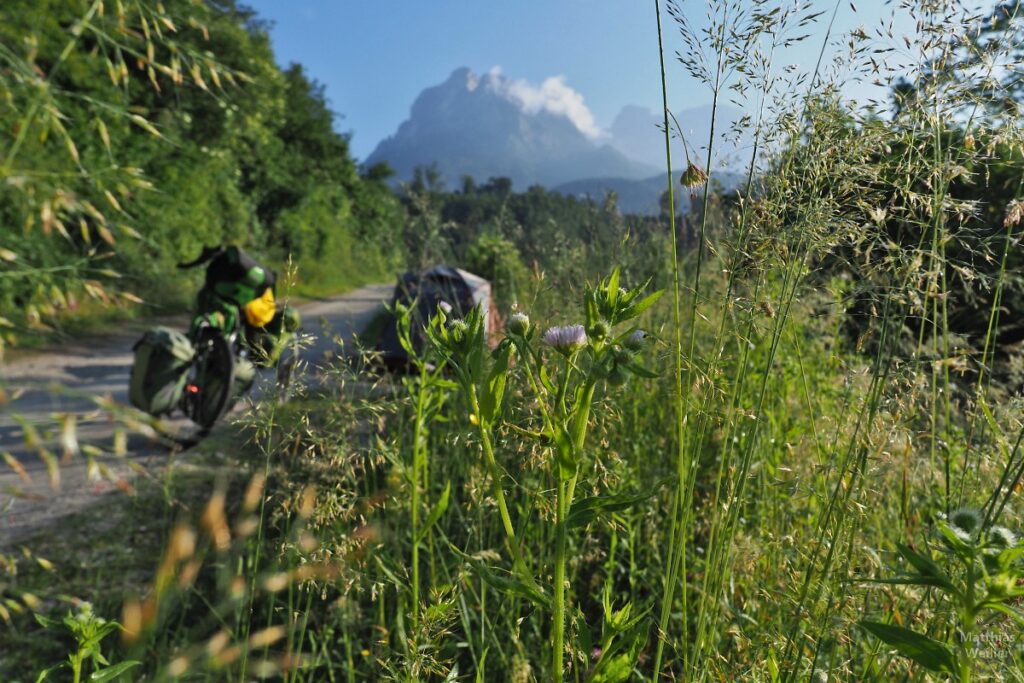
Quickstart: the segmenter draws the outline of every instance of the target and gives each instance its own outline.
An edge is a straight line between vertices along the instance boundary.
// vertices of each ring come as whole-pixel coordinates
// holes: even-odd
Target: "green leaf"
[[[650,379],[655,379],[659,377],[658,374],[645,368],[641,365],[635,362],[629,362],[624,365],[634,374],[639,377]]]
[[[1015,620],[1019,625],[1024,626],[1024,612],[1018,609],[1000,602],[989,602],[983,604],[982,607],[987,607],[1005,614]]]
[[[965,559],[970,558],[973,552],[973,548],[971,544],[966,542],[957,535],[949,524],[940,520],[936,526],[948,546],[960,557]]]
[[[609,303],[614,307],[619,295],[620,269],[617,265],[610,276],[608,282],[606,291]]]
[[[483,672],[485,668],[486,661],[489,650],[489,646],[484,648],[484,649],[477,666],[476,677],[476,683],[483,683]]]
[[[769,649],[767,665],[770,683],[780,683],[781,679],[779,667],[776,660],[775,654],[773,649]]]
[[[986,401],[981,397],[979,397],[978,404],[981,408],[985,418],[989,426],[996,438],[996,442],[1004,458],[1008,456],[1004,434]]]
[[[899,544],[898,548],[901,555],[924,577],[932,580],[924,585],[941,587],[954,594],[959,593],[948,576],[939,565],[929,557],[915,551],[907,545]]]
[[[657,302],[664,293],[665,290],[658,290],[626,308],[622,313],[621,320],[627,320],[637,317]]]
[[[634,662],[630,653],[624,653],[607,660],[602,659],[589,681],[592,683],[621,683],[629,679],[633,669]]]
[[[859,582],[889,585],[903,585],[928,586],[943,589],[948,588],[941,580],[933,577],[922,576],[918,574],[899,576],[889,578],[867,579],[861,579]],[[954,594],[959,595],[959,593]]]
[[[577,473],[578,461],[574,456],[571,440],[563,426],[556,426],[553,436],[555,444],[554,454],[558,468],[558,475],[563,481],[571,478]]]
[[[551,608],[550,597],[543,593],[539,587],[533,587],[522,581],[498,575],[483,563],[472,558],[467,558],[470,564],[483,581],[500,592],[506,594],[512,594],[517,595],[530,601],[542,609],[547,610]]]
[[[391,582],[396,586],[404,586],[409,582],[398,577],[392,569],[387,566],[384,561],[379,555],[375,555],[374,558],[378,567]]]
[[[449,504],[451,485],[450,480],[446,486],[438,501],[431,511],[416,535],[415,542],[418,543],[425,537],[428,532],[437,522],[445,512]]]
[[[114,680],[126,672],[140,665],[141,662],[133,660],[128,660],[93,673],[88,680],[91,683],[103,683]]]
[[[628,679],[647,641],[648,635],[648,610],[630,617],[631,607],[629,603],[617,612],[610,607],[608,593],[606,593],[605,604],[605,620],[603,651],[594,669],[595,674],[591,681],[615,681]]]
[[[998,564],[1002,567],[1009,567],[1016,562],[1024,553],[1024,544],[1018,544],[1016,546],[1002,550],[998,555]]]
[[[586,622],[586,617],[577,605],[576,610],[576,618],[577,630],[576,639],[579,652],[592,652],[594,648],[594,635],[590,627]]]
[[[36,621],[41,625],[46,628],[52,628],[60,625],[60,622],[50,618],[46,617],[34,612],[33,615]]]
[[[539,371],[539,376],[541,383],[549,394],[555,394],[557,391],[551,379],[549,374],[544,366],[540,364]]]
[[[496,352],[494,362],[483,387],[483,394],[480,401],[481,423],[488,426],[494,422],[500,412],[504,395],[512,345],[505,344]]]
[[[586,313],[586,326],[589,328],[593,326],[601,317],[596,296],[596,292],[589,292],[585,299]]]
[[[957,669],[956,658],[946,645],[929,637],[900,626],[878,622],[862,621],[858,624],[867,631],[889,645],[895,648],[899,653],[930,670],[935,672],[954,673]]]
[[[621,494],[590,497],[578,500],[572,504],[567,520],[567,525],[571,528],[585,526],[600,516],[631,509],[638,503],[648,499],[654,492],[636,495]]]
[[[41,683],[48,679],[49,675],[53,672],[63,667],[65,664],[61,664],[49,668],[44,670],[39,673],[36,679],[35,683]]]

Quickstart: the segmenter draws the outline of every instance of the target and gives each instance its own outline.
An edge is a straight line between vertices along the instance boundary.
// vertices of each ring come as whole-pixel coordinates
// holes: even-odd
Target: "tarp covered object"
[[[426,343],[424,327],[437,310],[440,303],[445,302],[452,307],[449,317],[464,317],[477,303],[483,307],[486,329],[489,338],[497,332],[499,325],[496,308],[493,304],[491,282],[465,270],[438,264],[419,273],[407,272],[399,277],[391,301],[392,306],[398,302],[412,309],[412,340],[414,349],[419,353]],[[393,318],[388,321],[377,345],[377,349],[384,364],[390,369],[401,369],[408,364],[409,358],[398,337],[397,321]]]

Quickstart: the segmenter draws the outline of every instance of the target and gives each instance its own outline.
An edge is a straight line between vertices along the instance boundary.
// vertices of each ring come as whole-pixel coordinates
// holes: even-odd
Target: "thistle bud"
[[[622,366],[616,363],[607,374],[606,380],[610,386],[622,386],[626,381],[628,377]]]
[[[961,530],[971,537],[975,536],[980,529],[982,520],[978,511],[970,508],[963,508],[955,511],[950,515],[949,521],[951,525]]]
[[[610,333],[611,327],[607,321],[601,319],[594,323],[589,331],[590,336],[596,339],[603,339]]]
[[[465,338],[468,331],[468,327],[465,321],[461,319],[453,319],[449,325],[449,331],[452,339],[457,343],[462,342]]]
[[[647,333],[643,330],[638,329],[631,334],[624,342],[624,346],[631,351],[639,351],[643,346],[647,336]]]
[[[530,319],[525,313],[517,312],[511,316],[506,326],[507,331],[511,334],[519,336],[523,336],[528,332],[530,325]]]

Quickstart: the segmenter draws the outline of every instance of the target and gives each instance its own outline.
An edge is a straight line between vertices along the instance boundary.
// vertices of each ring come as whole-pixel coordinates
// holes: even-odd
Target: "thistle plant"
[[[497,501],[508,545],[517,570],[523,570],[522,558],[501,482],[501,473],[494,452],[494,428],[503,404],[506,380],[512,349],[510,342],[503,342],[492,354],[488,354],[486,317],[480,306],[475,306],[464,319],[451,318],[441,306],[429,324],[428,335],[439,356],[453,370],[459,387],[470,408],[469,420],[478,432],[493,493]]]
[[[48,680],[51,674],[60,669],[70,669],[73,683],[81,681],[87,665],[91,667],[92,673],[87,680],[101,683],[116,680],[126,672],[138,666],[141,662],[128,660],[112,665],[102,652],[102,641],[121,627],[116,621],[109,621],[96,614],[91,603],[80,602],[74,612],[70,611],[59,621],[36,614],[35,618],[45,628],[56,628],[63,626],[75,640],[75,648],[69,654],[66,662],[41,672],[36,680],[41,681]]]
[[[504,339],[489,353],[483,311],[478,305],[464,320],[447,321],[440,310],[430,336],[453,371],[471,410],[469,420],[478,432],[513,561],[515,573],[526,596],[550,611],[551,680],[562,681],[564,672],[567,564],[570,531],[591,521],[603,508],[621,505],[621,496],[591,497],[573,506],[580,477],[588,474],[587,434],[599,387],[621,385],[631,376],[650,378],[657,376],[638,363],[636,356],[646,337],[632,322],[657,301],[662,291],[643,296],[646,285],[633,289],[619,288],[619,270],[585,294],[586,324],[548,327],[543,335],[524,313],[511,317]],[[546,462],[555,485],[554,547],[546,550],[553,581],[550,598],[529,572],[508,511],[500,471],[494,454],[495,428],[501,421],[508,377],[524,378],[536,403],[539,431],[508,423],[512,433],[538,442],[548,454]],[[519,358],[518,373],[510,373],[512,356]],[[624,667],[621,658],[609,658],[617,669]],[[625,680],[611,676],[600,680]],[[632,664],[625,667],[627,676]]]
[[[936,522],[936,535],[923,553],[904,545],[899,545],[899,552],[911,569],[905,574],[887,579],[879,579],[880,583],[934,588],[955,617],[956,630],[944,642],[902,626],[874,621],[861,621],[861,627],[895,649],[899,653],[931,671],[946,674],[959,683],[970,682],[975,666],[975,639],[989,617],[1008,616],[1019,625],[1024,625],[1024,612],[1010,603],[1024,594],[1024,586],[1018,584],[1024,579],[1024,546],[1015,533],[1002,526],[985,524],[982,514],[974,509],[961,509]],[[940,562],[933,558],[932,549],[940,554]]]
[[[452,383],[443,377],[446,366],[442,363],[432,363],[422,352],[418,351],[413,340],[413,310],[398,302],[393,313],[396,319],[399,342],[408,355],[415,374],[403,378],[403,385],[413,402],[413,422],[411,452],[411,459],[405,475],[411,490],[410,515],[412,587],[411,595],[413,624],[418,627],[420,615],[420,546],[431,532],[431,528],[444,512],[448,505],[450,490],[450,481],[424,522],[421,518],[421,490],[426,489],[429,453],[428,442],[428,426],[438,414],[447,398]],[[442,314],[450,313],[453,307],[445,302],[440,302],[439,309]]]

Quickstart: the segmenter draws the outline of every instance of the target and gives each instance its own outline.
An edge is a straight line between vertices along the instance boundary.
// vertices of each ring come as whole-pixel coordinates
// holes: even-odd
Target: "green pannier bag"
[[[163,326],[148,330],[134,346],[134,362],[130,378],[129,397],[131,404],[144,412],[157,416],[172,412],[178,405],[183,392],[188,367],[194,355],[193,345],[186,335]]]

